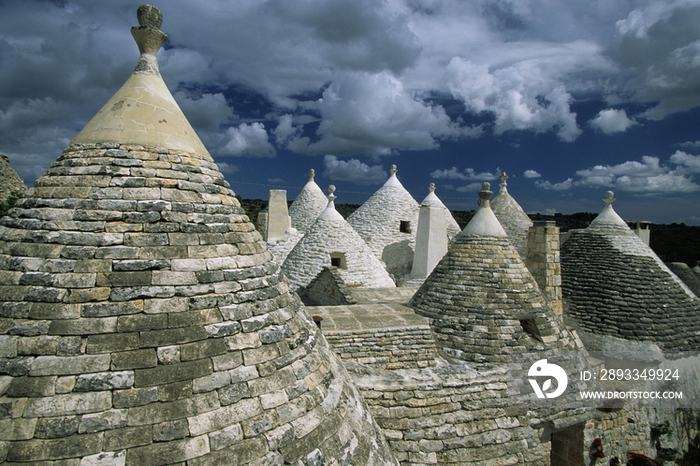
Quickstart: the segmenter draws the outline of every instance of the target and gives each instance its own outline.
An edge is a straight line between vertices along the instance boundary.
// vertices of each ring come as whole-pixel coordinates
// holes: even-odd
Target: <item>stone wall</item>
[[[429,326],[408,326],[399,328],[389,328],[346,331],[325,331],[324,335],[335,353],[339,355],[343,362],[357,363],[387,370],[425,368],[437,365],[437,351]]]
[[[526,265],[551,307],[558,315],[562,315],[563,309],[561,286],[560,241],[559,229],[553,221],[535,222],[529,230],[527,245],[527,256]]]
[[[496,371],[486,375],[477,376],[475,372],[465,366],[449,366],[421,371],[403,371],[399,373],[370,373],[352,372],[353,378],[359,387],[379,425],[383,428],[394,454],[402,465],[413,466],[436,464],[495,466],[515,464],[545,466],[545,451],[540,445],[524,408],[510,408],[507,399],[507,381],[504,373]]]

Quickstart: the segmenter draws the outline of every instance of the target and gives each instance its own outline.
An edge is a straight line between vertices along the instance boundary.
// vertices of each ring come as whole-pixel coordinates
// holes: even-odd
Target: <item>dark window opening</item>
[[[525,333],[539,341],[542,341],[542,338],[540,334],[534,319],[520,319],[520,323]]]
[[[345,255],[344,253],[330,253],[331,265],[331,267],[340,268],[346,268]]]
[[[402,220],[401,222],[400,220],[400,232],[403,233],[411,233],[411,230],[410,221],[406,221]]]

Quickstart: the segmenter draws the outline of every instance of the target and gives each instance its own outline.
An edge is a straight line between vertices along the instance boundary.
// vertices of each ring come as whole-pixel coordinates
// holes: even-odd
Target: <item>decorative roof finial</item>
[[[162,14],[159,9],[151,5],[143,4],[137,8],[137,18],[140,26],[149,26],[158,29],[162,26],[163,19]]]
[[[606,206],[610,206],[616,199],[614,197],[614,192],[612,191],[607,191],[605,194],[605,198],[603,199],[606,204]]]
[[[482,184],[482,190],[478,192],[480,200],[480,207],[485,208],[490,208],[490,199],[494,193],[490,189],[490,183],[486,182]]]
[[[332,203],[336,197],[333,193],[334,193],[335,189],[336,189],[334,185],[329,185],[328,188],[327,188],[330,194],[327,196],[329,200],[329,203]]]
[[[309,181],[313,181],[314,179],[315,174],[315,170],[314,169],[310,169],[308,174],[309,180]]]
[[[391,167],[390,172],[393,177],[396,173],[397,171],[397,166],[395,165],[391,165]]]
[[[503,191],[507,191],[507,184],[506,180],[508,177],[505,171],[503,171],[499,177],[500,181],[501,179],[500,185],[500,189]]]
[[[429,186],[429,190],[431,194],[432,193],[434,192],[436,188],[435,183],[433,183],[431,182]]]
[[[131,32],[138,46],[141,56],[136,66],[135,72],[142,72],[159,74],[157,61],[155,57],[158,51],[169,37],[159,29],[162,24],[162,15],[159,9],[151,5],[143,4],[137,10],[137,18],[140,26],[131,27]]]

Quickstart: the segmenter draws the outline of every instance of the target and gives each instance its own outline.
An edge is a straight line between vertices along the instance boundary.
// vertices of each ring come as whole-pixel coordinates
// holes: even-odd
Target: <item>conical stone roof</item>
[[[345,219],[335,209],[333,192],[335,188],[332,184],[329,188],[331,194],[328,198],[326,208],[292,250],[282,266],[282,270],[295,290],[305,287],[324,269],[332,266],[332,258],[337,260],[337,271],[347,286],[367,288],[386,288],[395,286],[394,282],[364,241]]]
[[[397,277],[409,274],[411,270],[420,207],[417,203],[396,177],[396,166],[392,165],[391,176],[383,186],[377,191],[359,208],[346,219],[365,241],[377,258],[384,262],[389,273]]]
[[[113,136],[82,132],[0,224],[0,329],[0,391],[2,407],[2,461],[38,464],[231,464],[397,464],[353,383],[304,309],[206,151],[193,133],[156,131],[143,138],[129,128],[158,126],[161,110],[178,120],[179,112],[163,92],[149,100],[153,112],[126,112],[123,134],[115,128]],[[142,41],[162,43],[157,9],[142,5],[135,34],[143,53],[134,74],[128,82],[157,80],[155,49],[143,52]],[[101,113],[90,124],[96,128],[111,127],[112,115]],[[139,99],[127,88],[117,92],[124,106]]]
[[[291,218],[292,227],[304,234],[328,205],[328,200],[321,189],[314,180],[315,171],[312,168],[309,173],[309,180],[289,208],[289,214]]]
[[[514,355],[544,349],[577,349],[576,343],[550,307],[501,226],[489,205],[489,183],[484,183],[480,196],[481,202],[480,208],[467,226],[450,244],[448,251],[408,304],[419,314],[430,318],[437,345],[451,356],[475,362],[505,362]]]
[[[529,228],[534,224],[518,203],[509,193],[507,189],[507,176],[504,171],[500,177],[501,180],[499,193],[494,198],[491,203],[491,208],[508,235],[508,236],[518,251],[522,259],[525,260],[527,256],[527,247]]]
[[[564,312],[575,320],[587,332],[627,339],[653,342],[664,350],[681,351],[700,349],[700,302],[688,288],[628,226],[612,207],[613,192],[606,192],[606,206],[595,220],[584,230],[574,230],[561,247],[562,292],[564,299]]]
[[[9,158],[1,153],[0,155],[0,203],[4,203],[11,195],[20,195],[24,193],[27,188],[23,181],[12,167],[11,167]]]

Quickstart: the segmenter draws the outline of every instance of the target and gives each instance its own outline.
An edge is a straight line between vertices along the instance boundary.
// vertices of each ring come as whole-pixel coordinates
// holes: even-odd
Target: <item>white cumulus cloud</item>
[[[243,123],[236,127],[229,127],[225,135],[225,142],[218,151],[218,155],[227,156],[240,156],[262,158],[270,158],[276,156],[276,150],[268,140],[268,136],[263,124],[258,122],[254,122],[250,124]]]
[[[600,131],[608,135],[625,131],[629,128],[639,123],[634,120],[627,117],[626,110],[622,109],[618,110],[614,109],[606,109],[600,111],[590,122],[591,126]]]
[[[529,178],[531,179],[533,178],[537,178],[541,177],[541,174],[534,170],[526,170],[523,175],[524,175],[525,178]]]
[[[384,171],[381,165],[376,165],[370,166],[356,159],[351,159],[346,161],[338,159],[335,155],[326,155],[324,158],[324,164],[325,170],[323,174],[334,181],[343,181],[355,183],[361,185],[383,184],[388,178],[388,174]]]
[[[466,168],[460,171],[457,167],[451,167],[453,168],[433,171],[430,175],[432,178],[441,179],[468,180],[478,180],[485,181],[497,179],[499,175],[500,171],[498,168],[492,173],[484,172],[479,173],[472,168]]]

